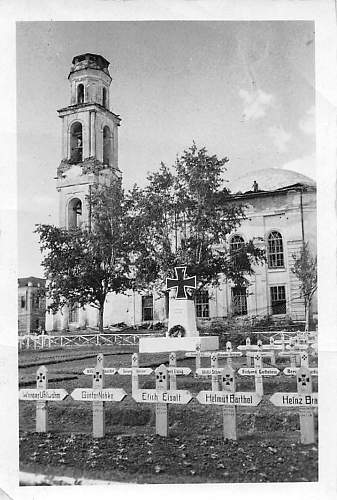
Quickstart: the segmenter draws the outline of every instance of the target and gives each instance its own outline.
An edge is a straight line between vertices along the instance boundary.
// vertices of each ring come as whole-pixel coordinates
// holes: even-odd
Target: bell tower
[[[59,193],[59,225],[68,229],[90,224],[90,216],[86,200],[86,196],[90,195],[91,186],[96,183],[108,184],[113,180],[121,177],[121,173],[118,167],[118,128],[120,124],[120,117],[110,110],[109,88],[111,83],[111,78],[108,67],[110,63],[100,55],[86,53],[73,58],[68,78],[70,85],[70,105],[57,111],[62,121],[62,160],[57,170],[57,189]]]

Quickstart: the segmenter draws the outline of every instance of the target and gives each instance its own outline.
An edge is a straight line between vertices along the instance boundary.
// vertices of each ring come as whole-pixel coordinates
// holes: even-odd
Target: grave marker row
[[[245,368],[256,378],[256,392],[236,392],[235,373],[231,365],[220,369],[218,365],[218,356],[214,352],[211,357],[212,368],[200,370],[212,370],[212,390],[201,391],[195,396],[199,403],[206,405],[223,405],[223,434],[226,439],[236,439],[236,406],[256,406],[260,403],[263,393],[262,377],[265,373],[262,367],[262,360],[261,353],[257,352],[254,358],[254,369]],[[131,368],[123,368],[121,373],[132,375],[132,396],[135,401],[141,403],[156,403],[156,432],[163,436],[168,436],[168,404],[188,404],[193,396],[189,391],[175,389],[177,371],[175,354],[170,356],[170,366],[161,365],[155,369],[156,379],[156,389],[139,389],[138,380],[139,375],[148,374],[153,369],[141,369],[138,365],[138,354],[133,354]],[[275,393],[270,397],[271,404],[290,408],[299,407],[301,436],[301,443],[314,442],[313,419],[313,412],[312,408],[318,405],[318,393],[312,393],[311,371],[308,367],[308,357],[304,352],[301,357],[302,366],[296,372],[298,387],[298,393]],[[74,400],[92,402],[93,422],[93,437],[101,437],[105,436],[105,402],[121,402],[128,394],[121,388],[104,388],[104,381],[105,373],[111,374],[113,370],[106,372],[103,354],[98,354],[97,363],[92,372],[93,380],[93,388],[77,388],[72,391],[71,396]],[[47,370],[44,366],[37,370],[37,389],[20,389],[19,398],[23,400],[36,400],[36,432],[47,432],[48,424],[48,417],[47,408],[48,401],[60,401],[69,395],[64,389],[48,389],[48,381]],[[178,373],[185,374],[189,369],[184,368]],[[169,373],[173,383],[168,387]],[[221,391],[219,387],[219,373],[221,377]],[[266,370],[276,370],[271,368]]]

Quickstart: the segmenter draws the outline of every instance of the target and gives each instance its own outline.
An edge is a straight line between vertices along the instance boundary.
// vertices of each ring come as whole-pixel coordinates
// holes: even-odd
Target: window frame
[[[245,240],[242,235],[236,233],[230,238],[229,245],[230,253],[232,253],[232,254],[239,250],[240,250],[245,243]],[[240,242],[238,241],[239,239],[240,241]],[[233,240],[238,240],[236,241]]]
[[[76,91],[76,104],[83,104],[85,101],[85,87],[83,83],[79,83],[77,86]],[[80,101],[80,97],[83,99],[81,100]],[[80,93],[81,91],[81,97],[80,94]],[[81,89],[83,90],[80,91],[80,90]]]
[[[268,268],[271,270],[285,270],[285,255],[283,239],[281,232],[275,229],[269,232],[267,239]],[[280,236],[277,238],[271,237],[276,234]],[[271,249],[271,245],[274,245],[274,248]]]
[[[70,305],[69,310],[69,324],[78,324],[79,322],[79,311],[80,307],[78,303],[76,301],[75,303]]]
[[[83,160],[83,125],[81,121],[75,120],[70,124],[69,131],[69,158],[71,162],[76,163],[81,163]],[[77,144],[80,139],[80,145]]]
[[[143,295],[142,298],[142,322],[146,322],[153,321],[154,313],[154,298],[153,294],[149,294],[147,295]],[[146,305],[146,300],[148,300],[151,299],[151,305]],[[147,312],[149,312],[150,311],[149,317],[148,315],[147,317]]]
[[[112,162],[112,151],[113,137],[113,133],[109,125],[107,125],[107,124],[103,126],[102,133],[102,154],[103,164],[109,166],[111,166]]]
[[[277,284],[273,285],[270,285],[269,290],[270,288],[270,304],[271,314],[272,316],[285,315],[287,314],[287,296],[286,285],[284,284]],[[284,298],[280,298],[279,293],[279,289],[283,289],[284,291]],[[273,300],[273,289],[276,289],[276,296],[277,298]],[[284,310],[280,311],[277,310],[277,307],[281,307],[279,306],[284,307]]]
[[[248,314],[247,292],[247,287],[243,287],[235,286],[231,288],[231,305],[232,315],[237,317],[240,316],[247,316]],[[239,298],[237,297],[241,298],[239,300],[239,305],[235,305],[235,298]],[[241,293],[244,289],[244,293],[239,294],[235,295],[236,290],[237,291],[241,291]]]
[[[203,319],[207,318],[206,319],[210,317],[209,296],[209,294],[208,290],[198,290],[195,294],[194,300],[195,304],[196,318]]]
[[[81,199],[79,197],[75,196],[69,200],[67,207],[67,229],[75,229],[81,227],[81,225],[83,221],[83,203]],[[79,202],[81,206],[81,210],[80,212],[76,210],[76,209],[79,204]]]

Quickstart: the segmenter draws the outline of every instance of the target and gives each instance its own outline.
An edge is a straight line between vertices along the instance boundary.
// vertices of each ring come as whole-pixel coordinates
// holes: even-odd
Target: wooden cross
[[[114,402],[120,402],[127,396],[126,392],[121,388],[105,388],[104,385],[105,376],[104,361],[104,355],[101,353],[97,355],[95,367],[92,374],[92,388],[77,388],[72,391],[71,396],[75,401],[80,400],[78,401],[92,402],[93,426],[93,438],[102,438],[105,434],[105,401]],[[114,367],[111,371],[115,371]]]
[[[237,440],[237,432],[236,419],[237,413],[235,405],[223,405],[223,433],[224,439],[228,439]],[[223,371],[221,378],[222,378],[222,391],[230,393],[235,393],[236,389],[235,374],[234,369],[230,366],[226,366]]]
[[[19,399],[25,401],[36,401],[36,432],[48,432],[48,401],[58,402],[64,400],[68,395],[67,391],[62,388],[48,388],[48,370],[44,365],[38,368],[36,375],[36,388],[23,388],[19,390]]]
[[[299,410],[301,441],[302,444],[309,444],[314,442],[314,422],[313,407],[300,407]],[[298,393],[303,395],[304,397],[308,394],[312,394],[312,382],[310,370],[307,367],[303,366],[297,371],[297,389]]]
[[[230,355],[232,352],[232,345],[230,341],[227,341],[226,344],[226,351],[229,355],[229,357],[227,357],[227,364],[228,366],[232,366],[232,359]]]
[[[212,381],[212,391],[218,391],[219,389],[219,375],[215,373],[211,375]],[[211,368],[218,368],[218,354],[215,352],[213,352],[211,356]]]
[[[169,379],[169,386],[170,390],[175,390],[177,389],[176,374],[173,370],[170,374]],[[169,356],[169,366],[173,368],[174,367],[175,369],[176,365],[176,356],[175,352],[171,352]]]
[[[262,395],[263,395],[264,391],[263,390],[263,378],[261,374],[260,375],[260,371],[262,368],[263,363],[261,353],[259,352],[254,355],[255,380],[255,390],[257,394]]]
[[[104,412],[105,402],[103,401],[93,401],[92,411],[93,415],[93,438],[99,438],[104,437],[105,433],[105,410]],[[93,390],[100,390],[104,388],[104,357],[102,353],[97,355],[97,361],[94,372],[93,377]]]
[[[118,375],[131,375],[132,387],[132,394],[139,389],[139,375],[148,375],[153,372],[152,368],[148,367],[139,367],[139,358],[138,353],[133,353],[131,359],[131,367],[122,367],[118,369]]]
[[[156,434],[167,437],[168,433],[168,403],[156,403]],[[156,390],[161,390],[168,391],[168,379],[167,368],[163,364],[156,368],[155,372],[156,380]]]
[[[297,393],[274,393],[269,400],[276,406],[290,407],[294,408],[299,407],[301,442],[303,444],[309,444],[314,442],[314,422],[313,407],[318,406],[318,393],[312,393],[312,382],[310,369],[302,365],[297,371],[296,375],[297,379]]]
[[[47,432],[48,428],[48,401],[36,401],[36,432]],[[48,386],[48,371],[45,366],[41,366],[37,371],[36,380],[36,388],[40,390],[45,390]]]
[[[186,266],[183,267],[175,267],[176,279],[166,278],[166,289],[169,290],[173,288],[177,288],[177,292],[176,299],[187,299],[185,287],[196,288],[196,276],[190,277],[185,277],[186,271]]]
[[[195,366],[196,370],[200,368],[201,368],[201,344],[199,343],[197,343],[195,347],[196,354],[195,361]]]
[[[248,349],[246,352],[246,363],[248,367],[251,367],[252,362],[252,358],[248,356]],[[251,345],[251,340],[248,336],[246,339],[246,344],[247,350]]]

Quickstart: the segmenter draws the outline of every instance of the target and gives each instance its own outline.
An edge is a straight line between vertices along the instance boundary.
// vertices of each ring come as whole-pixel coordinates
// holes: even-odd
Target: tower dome
[[[254,191],[254,185],[256,186],[255,190],[262,191],[272,191],[296,185],[315,187],[316,185],[315,181],[309,177],[294,171],[277,168],[267,168],[244,173],[244,175],[232,180],[229,184],[229,188],[233,194],[250,192]]]
[[[73,58],[72,64],[68,78],[74,73],[80,71],[90,69],[99,70],[105,73],[110,76],[108,68],[110,63],[103,56],[95,54],[89,53],[78,55]]]

